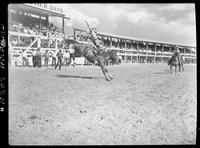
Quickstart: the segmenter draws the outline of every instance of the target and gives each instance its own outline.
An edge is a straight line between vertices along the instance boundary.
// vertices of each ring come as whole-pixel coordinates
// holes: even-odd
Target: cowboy
[[[119,59],[118,64],[121,64],[122,60],[122,56],[118,53],[116,53]]]
[[[41,68],[42,64],[42,54],[40,50],[41,50],[40,46],[37,50],[36,55],[37,56],[36,60],[37,58],[36,63],[37,63],[36,66],[40,68]]]
[[[58,58],[57,65],[56,63],[55,70],[59,65],[59,70],[61,70],[62,61],[63,55],[62,50],[60,48],[58,52],[56,55]]]
[[[100,50],[105,50],[105,47],[103,47],[100,40],[97,36],[97,34],[94,29],[90,27],[87,21],[85,21],[89,29],[89,34],[90,32],[91,39],[94,45],[95,49],[94,54],[97,56],[99,54]]]
[[[56,55],[56,51],[54,51],[51,53],[52,61],[52,67],[56,65],[57,56]]]
[[[185,59],[183,54],[180,54],[179,59],[179,70],[180,72],[182,67],[182,71],[184,71],[184,67],[183,66]]]
[[[179,50],[176,46],[173,54],[172,57],[180,55],[179,54]]]
[[[67,66],[68,65],[70,57],[70,54],[68,50],[67,50],[63,53],[64,65]]]
[[[44,54],[44,61],[47,68],[48,66],[49,58],[50,56],[48,50],[46,50],[46,52]]]
[[[24,66],[28,66],[28,61],[27,63],[28,58],[27,60],[27,54],[25,50],[26,49],[22,49],[22,65]]]
[[[75,52],[73,44],[69,44],[69,50],[70,56],[69,54],[70,63],[69,61],[70,65],[72,65],[74,68],[75,66]]]
[[[32,59],[33,67],[36,67],[37,65],[37,51],[33,49],[32,54]]]

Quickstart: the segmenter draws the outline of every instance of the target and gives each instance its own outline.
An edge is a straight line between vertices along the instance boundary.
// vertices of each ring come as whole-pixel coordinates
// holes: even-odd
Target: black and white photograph
[[[197,141],[197,63],[196,18],[195,3],[68,3],[9,3],[7,9],[7,20],[8,20],[6,37],[7,43],[8,65],[8,142],[9,146],[39,145],[60,146],[67,145],[196,145]],[[5,38],[1,35],[1,49],[6,46]],[[6,104],[2,98],[0,104]],[[5,26],[1,25],[1,31]]]

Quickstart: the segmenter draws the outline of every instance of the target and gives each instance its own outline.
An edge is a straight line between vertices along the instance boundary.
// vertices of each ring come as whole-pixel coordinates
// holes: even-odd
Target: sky
[[[60,8],[63,8],[65,15],[71,19],[65,22],[65,29],[70,35],[72,32],[72,27],[77,27],[83,29],[87,29],[87,27],[83,20],[87,20],[90,25],[97,28],[97,32],[101,32],[114,34],[144,39],[150,40],[161,41],[191,46],[196,46],[196,28],[195,9],[195,5],[191,3],[181,3],[151,4],[144,4],[124,3],[117,4],[107,3],[105,4],[99,3],[91,4],[93,3],[84,4],[86,3],[72,4],[62,3],[64,4],[53,4]],[[54,22],[61,27],[61,18],[59,22],[59,20],[54,18]]]

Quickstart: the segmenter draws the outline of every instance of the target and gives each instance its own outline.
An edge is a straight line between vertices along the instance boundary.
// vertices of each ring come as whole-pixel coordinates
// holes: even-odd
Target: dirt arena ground
[[[106,81],[99,67],[91,66],[64,67],[61,71],[52,68],[12,67],[9,70],[9,144],[12,145],[92,145],[110,145],[114,144],[121,145],[138,145],[177,144],[196,144],[197,95],[196,65],[185,65],[185,72],[179,74],[175,76],[167,73],[168,66],[165,64],[134,64],[132,65],[116,65],[107,67],[115,78],[111,81]]]

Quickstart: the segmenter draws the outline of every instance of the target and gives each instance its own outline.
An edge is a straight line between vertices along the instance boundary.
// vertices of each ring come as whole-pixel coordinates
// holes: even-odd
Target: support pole
[[[59,40],[55,39],[55,48],[57,51],[58,47],[57,48],[58,42],[57,44],[58,41]]]
[[[8,30],[10,30],[12,22],[11,15],[11,9],[9,5],[8,8]]]
[[[185,55],[186,51],[186,47],[184,47],[184,51],[183,51]]]
[[[155,43],[155,48],[154,53],[155,51],[154,60],[154,64],[156,61],[156,45]]]
[[[110,38],[110,47],[112,47],[112,38]]]
[[[39,33],[41,33],[41,14],[39,17]]]
[[[127,64],[127,51],[126,44],[126,40],[125,43],[125,60]]]
[[[37,47],[40,48],[41,46],[41,38],[35,39],[39,42],[37,42]]]
[[[64,35],[64,16],[62,19],[62,32]]]
[[[46,16],[46,22],[47,28],[46,32],[47,32],[46,36],[48,37],[49,29],[49,16]]]
[[[161,61],[163,64],[163,60],[164,56],[163,58],[164,45],[162,45],[162,56]]]
[[[137,54],[137,63],[139,63],[139,59],[138,50],[138,42],[136,42],[136,46]]]
[[[47,28],[49,27],[49,16],[46,16],[46,20]]]
[[[73,32],[74,36],[74,40],[76,40],[76,32],[75,28]]]
[[[146,43],[146,51],[148,51],[148,43]],[[146,52],[146,64],[147,62],[148,52]]]
[[[119,48],[119,40],[118,38],[118,43],[117,47]]]
[[[32,48],[31,47],[36,41],[38,41],[37,37],[29,46],[28,48]],[[38,48],[38,43],[37,46]]]

